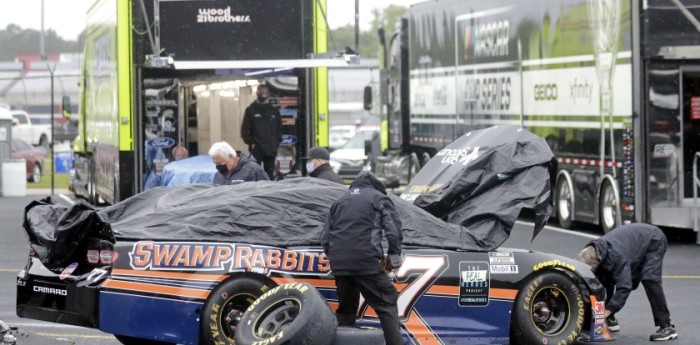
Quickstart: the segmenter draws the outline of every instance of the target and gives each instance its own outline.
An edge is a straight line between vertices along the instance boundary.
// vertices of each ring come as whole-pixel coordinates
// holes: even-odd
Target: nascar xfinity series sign
[[[254,0],[183,0],[181,1],[161,1],[159,5],[160,10],[161,46],[178,60],[203,60],[207,61],[222,60],[274,60],[303,58],[302,47],[302,17],[301,0],[268,0],[264,1]]]

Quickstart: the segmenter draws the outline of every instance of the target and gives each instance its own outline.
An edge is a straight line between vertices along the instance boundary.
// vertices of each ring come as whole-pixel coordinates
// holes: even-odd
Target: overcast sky
[[[85,14],[90,6],[96,0],[44,0],[45,24],[45,29],[52,28],[65,39],[75,40],[83,29],[85,25]],[[23,28],[41,29],[41,0],[3,0],[0,6],[0,28],[4,29],[10,23],[18,24]],[[327,0],[328,6],[328,18],[331,28],[354,23],[354,0]],[[425,0],[360,0],[360,10],[361,26],[363,30],[368,29],[372,8],[384,8],[391,4],[408,6]]]

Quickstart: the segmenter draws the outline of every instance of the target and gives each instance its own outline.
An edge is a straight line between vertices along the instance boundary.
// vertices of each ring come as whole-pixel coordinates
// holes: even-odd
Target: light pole
[[[45,47],[45,41],[44,20],[44,0],[41,0],[41,23],[40,44],[40,56],[41,60],[46,60]]]
[[[51,179],[51,195],[54,196],[55,175],[56,169],[55,165],[54,130],[55,126],[54,122],[54,72],[57,65],[55,62],[52,66],[47,60],[47,66],[50,74],[51,80],[50,85],[51,91],[51,99],[50,103],[51,111],[50,119],[51,127],[51,136],[49,144],[51,148],[51,160],[52,164]]]

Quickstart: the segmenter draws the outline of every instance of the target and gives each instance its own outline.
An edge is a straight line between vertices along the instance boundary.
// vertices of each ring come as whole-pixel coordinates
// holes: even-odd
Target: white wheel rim
[[[37,183],[40,181],[41,177],[41,172],[39,167],[35,165],[33,169],[33,182]]]
[[[603,199],[602,218],[604,225],[606,229],[610,229],[615,226],[616,218],[616,213],[617,201],[615,197],[614,192],[610,186],[606,186],[604,190]]]
[[[559,214],[562,219],[569,219],[571,212],[571,193],[568,184],[565,182],[560,185],[562,186],[559,190],[558,206],[559,210]]]

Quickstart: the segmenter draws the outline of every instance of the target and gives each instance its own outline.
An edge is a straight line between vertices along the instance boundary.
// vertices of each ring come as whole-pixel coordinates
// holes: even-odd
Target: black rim
[[[567,325],[570,313],[570,304],[564,291],[555,286],[542,288],[534,297],[531,304],[532,316],[532,320],[538,330],[542,333],[548,335],[555,335],[561,333]]]
[[[257,320],[262,320],[255,323],[256,336],[262,339],[272,337],[276,335],[294,321],[294,320],[299,314],[301,308],[298,300],[289,298],[278,302],[269,307]]]
[[[255,296],[247,294],[240,294],[232,297],[225,302],[221,315],[222,317],[220,321],[221,323],[223,332],[228,338],[233,339],[234,334],[245,310],[249,307],[251,303],[250,301],[255,299]]]

